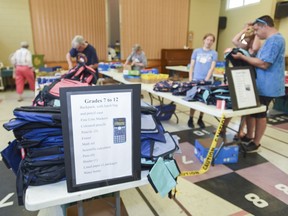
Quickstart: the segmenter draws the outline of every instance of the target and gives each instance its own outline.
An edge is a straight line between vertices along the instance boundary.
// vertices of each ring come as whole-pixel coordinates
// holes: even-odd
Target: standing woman
[[[213,34],[209,33],[203,37],[203,42],[204,44],[202,48],[198,48],[194,50],[192,54],[191,59],[189,74],[189,81],[193,81],[191,80],[198,81],[212,81],[213,77],[213,73],[216,63],[218,55],[216,51],[211,49],[211,48],[215,41],[215,37]],[[190,117],[188,121],[188,125],[190,128],[194,128],[193,118],[195,111],[194,109],[190,109]],[[197,122],[197,123],[200,127],[201,128],[205,128],[205,125],[203,121],[203,117],[204,113],[200,112],[199,118]]]
[[[23,94],[25,82],[27,79],[29,86],[30,90],[34,91],[35,89],[35,81],[34,74],[32,66],[32,55],[30,51],[28,50],[29,44],[25,41],[24,41],[20,43],[21,47],[20,49],[16,50],[16,52],[12,55],[11,60],[12,65],[13,63],[15,73],[13,76],[15,79],[16,87],[16,91],[19,96],[18,99],[19,102],[24,100],[23,99],[22,94]]]

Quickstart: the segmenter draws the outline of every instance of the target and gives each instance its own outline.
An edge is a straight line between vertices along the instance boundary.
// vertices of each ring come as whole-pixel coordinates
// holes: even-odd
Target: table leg
[[[77,202],[78,216],[84,216],[83,201],[81,200]]]
[[[116,216],[120,216],[121,214],[121,206],[120,201],[121,201],[120,197],[120,193],[118,190],[116,193],[115,191],[116,206]]]

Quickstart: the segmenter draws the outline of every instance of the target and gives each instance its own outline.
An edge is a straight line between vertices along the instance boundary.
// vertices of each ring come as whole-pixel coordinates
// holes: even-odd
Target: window
[[[251,4],[258,3],[261,1],[259,0],[228,0],[227,3],[227,9],[229,9],[245,6]]]

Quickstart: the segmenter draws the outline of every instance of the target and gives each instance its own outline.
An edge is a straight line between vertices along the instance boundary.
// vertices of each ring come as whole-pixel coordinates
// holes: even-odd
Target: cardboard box
[[[238,161],[239,146],[235,144],[235,145],[224,146],[221,150],[217,156],[214,161],[214,164],[233,163],[237,163]],[[195,140],[195,150],[194,152],[197,158],[203,163],[207,155],[213,140],[213,138],[204,138],[206,139],[201,139]],[[222,142],[222,138],[219,138],[218,141],[217,145],[214,151],[214,157],[217,152]]]
[[[115,197],[106,197],[108,198],[103,198],[86,201],[83,202],[84,214],[86,216],[115,216],[116,214],[115,201]],[[77,204],[72,206],[71,206],[66,209],[66,216],[77,216],[78,214]],[[121,216],[128,216],[128,214],[124,205],[121,198]]]

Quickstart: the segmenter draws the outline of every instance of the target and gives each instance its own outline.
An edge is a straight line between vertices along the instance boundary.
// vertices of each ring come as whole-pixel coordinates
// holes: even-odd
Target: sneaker
[[[244,137],[240,138],[242,143],[247,144],[251,143],[253,140],[253,138],[249,138],[245,135]]]
[[[246,153],[252,153],[257,152],[260,146],[262,145],[259,145],[261,144],[257,145],[253,142],[251,142],[247,145],[242,145],[243,148]]]
[[[193,128],[194,128],[194,126],[193,119],[190,117],[187,124],[188,124],[188,127]]]
[[[205,125],[202,119],[198,119],[197,123],[199,126],[199,127],[203,129],[204,127],[205,129]]]
[[[17,101],[19,102],[23,101],[23,98],[21,97],[19,97]]]

